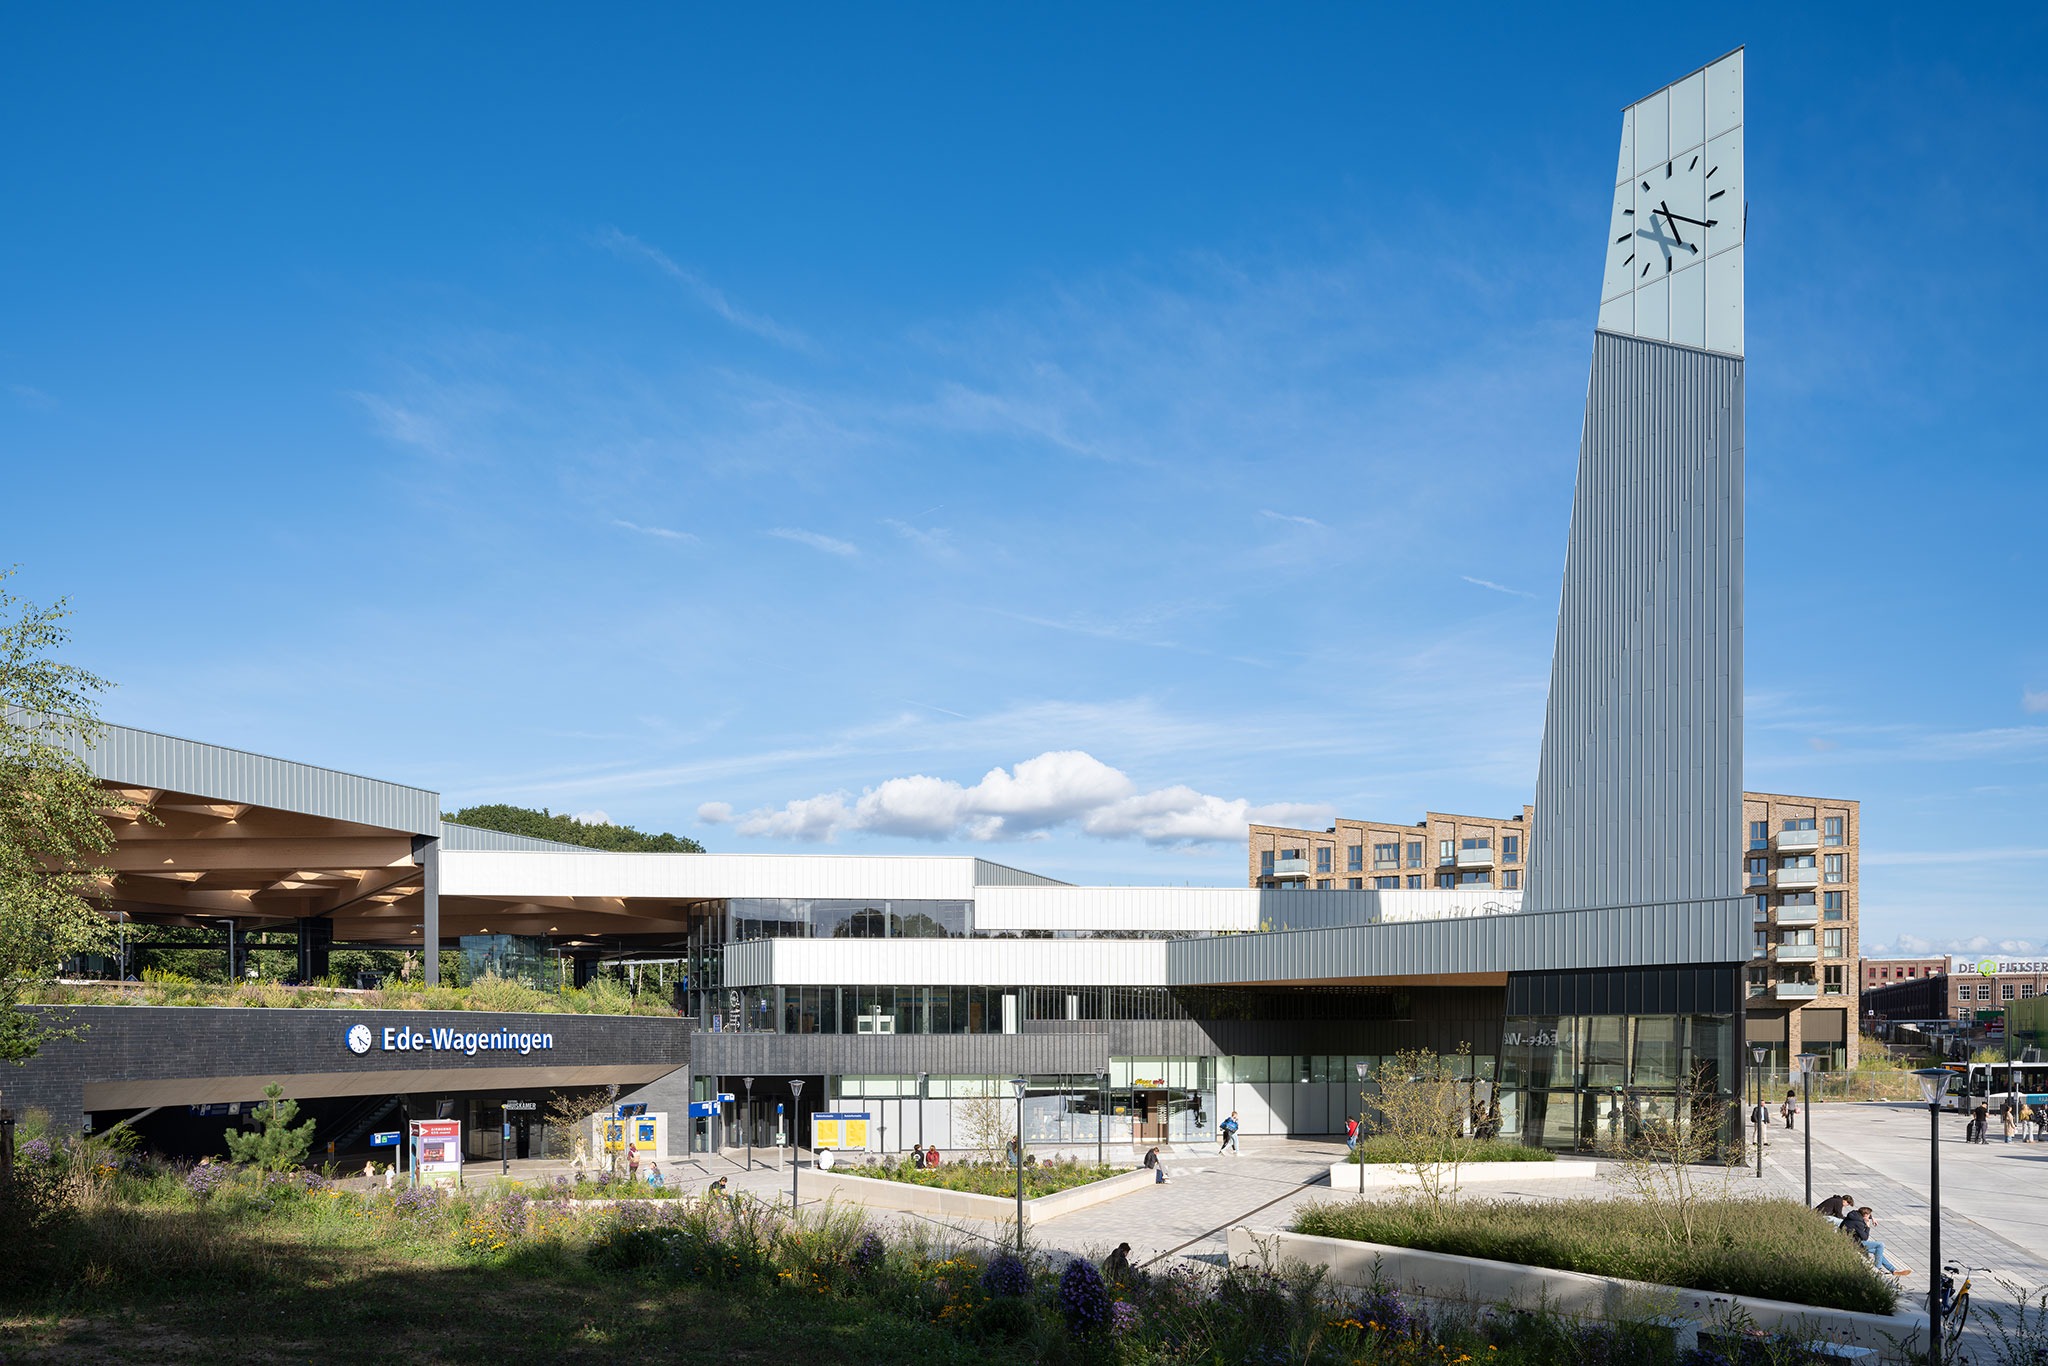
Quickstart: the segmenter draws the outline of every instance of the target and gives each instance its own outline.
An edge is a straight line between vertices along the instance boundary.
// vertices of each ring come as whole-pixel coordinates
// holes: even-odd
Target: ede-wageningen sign
[[[365,1024],[355,1024],[346,1031],[344,1042],[351,1052],[362,1056],[376,1047],[383,1051],[429,1051],[458,1052],[472,1057],[481,1052],[516,1052],[522,1055],[554,1049],[552,1033],[500,1031],[464,1032],[447,1027],[435,1027],[423,1032],[402,1026],[385,1026],[377,1036]]]

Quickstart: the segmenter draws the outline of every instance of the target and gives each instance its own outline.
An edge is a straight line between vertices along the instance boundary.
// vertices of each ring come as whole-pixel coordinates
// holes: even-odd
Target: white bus
[[[1966,1113],[1984,1102],[1994,1116],[2009,1094],[2023,1097],[2029,1105],[2048,1104],[2048,1063],[1950,1063],[1950,1069],[1958,1074],[1944,1103],[1947,1109]]]

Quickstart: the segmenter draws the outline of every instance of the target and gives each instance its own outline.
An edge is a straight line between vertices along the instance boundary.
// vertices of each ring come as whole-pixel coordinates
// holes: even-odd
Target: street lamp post
[[[1359,1141],[1364,1141],[1364,1100],[1365,1096],[1364,1087],[1370,1071],[1370,1064],[1365,1062],[1357,1062],[1354,1067],[1359,1084],[1357,1117],[1359,1126],[1357,1136]],[[1359,1193],[1362,1198],[1365,1193],[1365,1164],[1361,1160],[1358,1164]]]
[[[1098,1169],[1105,1165],[1104,1147],[1109,1073],[1097,1073],[1098,1085]]]
[[[918,1149],[920,1153],[925,1149],[925,1112],[928,1088],[929,1074],[920,1072],[917,1077],[918,1121]]]
[[[800,1167],[800,1156],[797,1150],[797,1134],[800,1121],[800,1098],[805,1082],[801,1079],[793,1079],[790,1084],[793,1099],[792,1104],[791,1139],[792,1215],[796,1214],[799,1206],[798,1191],[798,1175]]]
[[[743,1077],[746,1097],[746,1108],[742,1119],[743,1139],[745,1146],[745,1170],[751,1172],[751,1089],[754,1079],[753,1075]]]
[[[1811,1085],[1813,1074],[1820,1060],[1819,1055],[1807,1051],[1796,1055],[1796,1062],[1801,1075],[1805,1117],[1804,1150],[1805,1184],[1805,1202],[1810,1209],[1814,1206],[1813,1195],[1811,1148],[1811,1133],[1814,1120],[1811,1096]]]
[[[1752,1045],[1752,1055],[1757,1074],[1753,1092],[1755,1097],[1752,1118],[1756,1136],[1757,1157],[1756,1162],[1756,1174],[1759,1180],[1763,1177],[1764,1116],[1763,1099],[1763,1066],[1767,1051],[1764,1045]]]
[[[1015,1151],[1017,1215],[1017,1249],[1020,1256],[1024,1252],[1025,1242],[1024,1185],[1024,1150],[1022,1116],[1022,1108],[1026,1095],[1028,1083],[1025,1078],[1019,1077],[1012,1082],[1017,1104],[1017,1138]]]
[[[1941,1366],[1943,1298],[1943,1276],[1940,1246],[1940,1191],[1939,1160],[1940,1104],[1953,1076],[1946,1068],[1928,1068],[1915,1071],[1930,1117],[1930,1239],[1929,1248],[1930,1274],[1929,1305],[1930,1339],[1928,1357],[1931,1366]]]

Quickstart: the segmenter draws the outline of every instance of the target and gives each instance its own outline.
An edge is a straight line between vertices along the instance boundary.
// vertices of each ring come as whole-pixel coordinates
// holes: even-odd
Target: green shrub
[[[1487,1162],[1552,1162],[1556,1156],[1549,1151],[1502,1139],[1481,1140],[1473,1139],[1453,1144],[1443,1156],[1431,1155],[1430,1160],[1456,1161],[1462,1163]],[[1353,1164],[1383,1164],[1410,1163],[1417,1160],[1412,1147],[1393,1135],[1376,1135],[1359,1141],[1346,1159]]]
[[[1630,1279],[1644,1282],[1873,1313],[1891,1313],[1897,1294],[1852,1241],[1797,1202],[1781,1200],[1702,1200],[1695,1211],[1693,1241],[1674,1242],[1654,1213],[1636,1201],[1580,1199],[1529,1204],[1509,1201],[1462,1202],[1432,1215],[1412,1201],[1352,1201],[1308,1206],[1294,1220],[1295,1232]]]
[[[984,1195],[1015,1198],[1017,1186],[1017,1169],[1007,1163],[998,1164],[954,1162],[923,1170],[906,1163],[884,1162],[839,1170],[835,1173]],[[1025,1166],[1024,1198],[1033,1199],[1122,1174],[1127,1169],[1068,1161],[1051,1161]]]

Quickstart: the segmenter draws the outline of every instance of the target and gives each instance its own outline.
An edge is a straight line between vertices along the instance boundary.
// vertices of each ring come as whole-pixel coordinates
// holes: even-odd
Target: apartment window
[[[1392,890],[1398,888],[1400,884],[1400,876],[1378,876],[1373,879],[1374,888],[1380,890]]]
[[[1353,845],[1347,847],[1346,856],[1346,872],[1362,872],[1364,865],[1364,845]]]
[[[1466,838],[1460,842],[1460,848],[1466,850],[1490,850],[1491,846],[1490,838],[1482,837]]]
[[[1418,890],[1423,889],[1424,880],[1421,874],[1409,874],[1406,880],[1408,889]]]
[[[2001,1000],[2009,1002],[2015,999],[2016,993],[2014,984],[2001,984]]]
[[[1787,831],[1811,831],[1816,829],[1816,820],[1810,817],[1805,818],[1786,818],[1782,823],[1782,828]]]
[[[1825,855],[1825,864],[1824,881],[1830,883],[1841,883],[1845,878],[1846,855],[1840,854]]]
[[[1503,835],[1501,841],[1501,856],[1503,861],[1507,863],[1518,863],[1520,839],[1519,835]]]
[[[1768,930],[1758,930],[1754,932],[1754,941],[1752,953],[1752,957],[1766,957],[1768,950]]]
[[[1457,874],[1457,880],[1456,885],[1460,887],[1481,886],[1491,887],[1491,874],[1481,871],[1465,871]]]
[[[1358,877],[1347,878],[1347,890],[1359,890],[1363,889],[1363,879]]]
[[[1833,891],[1824,893],[1823,908],[1828,911],[1838,913],[1842,912],[1845,907],[1845,893],[1837,891]]]
[[[1374,845],[1374,868],[1394,868],[1400,866],[1400,847],[1398,842],[1392,843],[1379,843]]]
[[[1788,946],[1812,946],[1815,942],[1814,931],[1807,929],[1781,930],[1780,944]]]
[[[1902,976],[1910,978],[1916,976],[1918,970],[1910,967],[1902,970]]]
[[[1439,844],[1439,864],[1446,864],[1454,862],[1455,857],[1454,842],[1450,840],[1441,840]]]
[[[1276,853],[1270,850],[1260,852],[1260,871],[1262,876],[1270,877],[1274,874]]]
[[[1840,966],[1833,965],[1823,967],[1823,994],[1839,996],[1845,994],[1844,984],[1845,980],[1844,969]]]
[[[1423,843],[1419,841],[1410,841],[1407,845],[1407,866],[1411,868],[1420,868],[1423,863]]]
[[[1845,843],[1845,818],[1840,816],[1831,816],[1824,819],[1823,834],[1824,844],[1831,846],[1839,846]]]
[[[1769,859],[1761,857],[1755,857],[1747,860],[1747,870],[1750,882],[1759,883],[1766,880],[1768,872]]]
[[[1763,849],[1768,848],[1769,842],[1768,821],[1750,821],[1749,826],[1749,845],[1751,849]]]
[[[1456,872],[1446,871],[1436,874],[1436,887],[1440,889],[1453,889],[1456,884]]]
[[[2020,985],[2020,995],[2021,999],[2032,999],[2035,994],[2035,984],[2028,983]]]
[[[1837,929],[1823,931],[1823,957],[1842,958],[1845,953],[1845,930]]]
[[[1989,1000],[1991,996],[1991,986],[1987,983],[1979,983],[1977,989],[1977,999],[1982,1000]]]
[[[1781,895],[1780,903],[1781,907],[1813,907],[1816,903],[1815,895],[1811,892],[1794,892]]]
[[[1316,871],[1320,874],[1329,874],[1332,870],[1333,849],[1329,846],[1319,846],[1316,850]]]
[[[1298,849],[1286,849],[1281,851],[1281,856],[1283,860],[1300,860],[1303,856],[1302,851]]]
[[[1768,920],[1768,912],[1763,898],[1757,898],[1757,903],[1753,910],[1753,922],[1762,923]]]
[[[1768,910],[1768,897],[1763,894],[1757,894],[1754,898],[1754,906],[1758,918],[1763,918]]]
[[[1514,890],[1520,887],[1520,873],[1518,869],[1513,869],[1502,872],[1502,885],[1504,889]]]
[[[1330,889],[1332,886],[1332,880],[1328,878],[1318,878],[1315,884],[1317,889]]]

